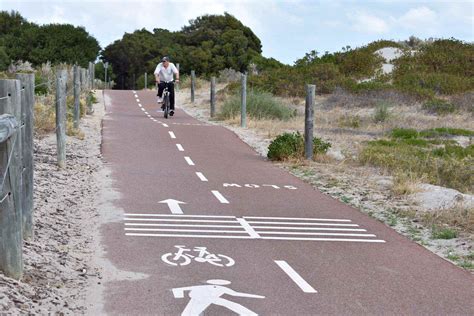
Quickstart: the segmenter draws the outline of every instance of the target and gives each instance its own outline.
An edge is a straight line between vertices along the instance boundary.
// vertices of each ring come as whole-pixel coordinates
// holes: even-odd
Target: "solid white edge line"
[[[247,232],[243,230],[210,230],[190,229],[169,229],[149,228],[125,228],[126,231],[147,231],[168,232],[196,232],[217,233],[232,233],[243,234],[247,234]]]
[[[162,217],[187,217],[206,218],[230,218],[234,219],[237,217],[233,216],[211,215],[191,215],[171,214],[155,214],[135,213],[137,214],[131,213],[125,213],[124,216],[143,216]]]
[[[200,172],[196,172],[196,174],[200,180],[204,182],[208,182],[208,179]]]
[[[174,133],[175,132],[170,131],[169,130],[169,134],[172,139],[176,139],[176,137]]]
[[[184,149],[181,144],[176,144],[177,147],[179,151],[184,151]]]
[[[376,237],[376,235],[374,234],[361,234],[341,233],[328,233],[308,232],[280,232],[264,231],[262,232],[257,232],[260,234],[268,234],[289,235],[307,235],[328,236],[338,236],[357,237]]]
[[[305,230],[310,231],[308,230],[328,231],[356,231],[365,232],[368,230],[364,229],[360,229],[340,228],[326,228],[320,227],[322,228],[310,227],[285,227],[265,226],[253,226],[254,229],[271,229],[292,230]]]
[[[190,157],[186,156],[184,158],[188,164],[188,165],[193,166],[195,165],[193,161],[192,161]]]
[[[125,221],[151,221],[172,222],[194,222],[215,223],[230,223],[234,224],[238,222],[237,221],[229,220],[211,220],[183,219],[172,219],[152,218],[124,218]]]
[[[215,235],[217,236],[209,235],[195,235],[167,234],[155,234],[129,233],[124,234],[127,236],[149,237],[173,237],[194,238],[205,238],[226,239],[252,239],[251,237],[247,236],[223,236]]]
[[[263,237],[262,235],[261,239],[274,240],[288,240],[309,241],[330,241],[351,242],[355,242],[376,243],[385,243],[385,240],[380,240],[360,239],[353,239],[333,238],[309,238],[289,237]]]
[[[301,218],[281,217],[256,217],[248,216],[244,216],[242,217],[248,220],[258,219],[273,220],[271,219],[280,220],[293,220],[312,221],[327,221],[346,222],[351,222],[351,220],[347,219],[333,219],[313,218]]]
[[[253,224],[263,224],[284,225],[288,225],[307,226],[313,225],[316,226],[332,226],[351,227],[359,227],[359,225],[355,224],[343,224],[323,223],[319,223],[313,222],[309,223],[289,222],[273,222],[253,221],[248,221],[248,223]]]
[[[274,260],[275,263],[291,278],[293,282],[295,282],[302,291],[306,293],[318,293],[315,289],[300,276],[286,261],[280,260]]]
[[[125,223],[125,226],[140,226],[161,227],[197,227],[218,228],[238,228],[242,229],[243,228],[239,225],[240,226],[230,225],[210,225],[190,224],[160,224],[140,223]]]
[[[216,190],[212,190],[211,192],[212,192],[214,196],[218,199],[220,203],[225,204],[229,204],[229,202],[220,192]]]

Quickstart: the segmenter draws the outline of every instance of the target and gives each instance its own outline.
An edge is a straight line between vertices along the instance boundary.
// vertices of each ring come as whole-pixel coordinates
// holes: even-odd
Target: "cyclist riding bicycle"
[[[167,87],[169,92],[170,102],[170,116],[174,116],[175,96],[174,89],[173,76],[176,75],[175,82],[179,82],[179,72],[175,65],[169,61],[169,57],[163,57],[161,61],[157,66],[154,72],[156,82],[158,86],[158,94],[157,92],[158,99],[157,101],[159,104],[164,102],[162,98],[164,89]],[[162,110],[164,110],[164,105],[162,105]]]

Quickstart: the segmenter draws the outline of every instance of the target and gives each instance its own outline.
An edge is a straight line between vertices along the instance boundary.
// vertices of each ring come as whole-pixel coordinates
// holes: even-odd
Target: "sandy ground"
[[[99,222],[99,217],[95,197],[101,184],[98,175],[103,165],[100,154],[101,132],[101,121],[104,114],[103,106],[96,104],[94,114],[86,117],[81,122],[81,128],[85,136],[84,141],[71,137],[67,137],[67,165],[65,169],[59,169],[56,165],[56,138],[53,134],[41,139],[35,137],[34,152],[35,173],[34,178],[34,222],[35,235],[34,240],[25,242],[24,247],[24,275],[20,282],[7,278],[0,272],[0,313],[17,314],[83,314],[85,310],[85,289],[100,281],[99,271],[92,262],[92,258],[96,256],[97,229]]]
[[[450,260],[450,258],[471,256],[474,252],[474,239],[472,235],[466,235],[447,240],[431,238],[431,227],[425,227],[417,220],[398,215],[419,208],[423,201],[412,196],[397,196],[392,193],[393,178],[384,174],[378,169],[366,166],[357,166],[345,163],[345,159],[353,158],[364,141],[370,140],[382,135],[385,130],[389,130],[397,124],[403,127],[427,128],[438,127],[440,123],[437,118],[423,117],[407,107],[401,107],[395,121],[382,127],[369,125],[364,127],[362,133],[351,129],[337,128],[338,120],[345,115],[359,115],[364,119],[370,117],[371,113],[366,109],[344,109],[338,108],[325,110],[318,106],[324,100],[316,98],[316,111],[315,134],[332,143],[332,150],[329,161],[300,163],[277,163],[280,167],[309,183],[319,190],[385,223],[401,234],[422,245],[439,256],[458,264],[467,262]],[[190,100],[190,91],[185,89],[179,92],[178,99],[183,109],[189,114],[205,122],[222,125],[231,130],[260,154],[266,158],[268,145],[275,136],[286,131],[304,130],[304,117],[300,116],[288,122],[267,121],[263,122],[248,120],[248,129],[239,127],[239,119],[228,121],[218,121],[210,119],[208,86],[197,91],[194,105]],[[470,125],[469,118],[459,117],[443,123],[466,128]],[[433,191],[431,195],[440,196],[439,191]],[[468,262],[474,263],[471,257]],[[445,188],[435,187],[440,190]],[[441,195],[447,195],[442,191]]]

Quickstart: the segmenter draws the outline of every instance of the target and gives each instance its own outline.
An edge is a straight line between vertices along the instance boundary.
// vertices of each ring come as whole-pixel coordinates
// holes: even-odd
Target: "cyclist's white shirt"
[[[178,74],[178,70],[174,64],[170,62],[167,68],[164,67],[162,63],[159,63],[156,68],[154,72],[155,75],[159,75],[160,81],[172,81],[173,79],[173,74]]]

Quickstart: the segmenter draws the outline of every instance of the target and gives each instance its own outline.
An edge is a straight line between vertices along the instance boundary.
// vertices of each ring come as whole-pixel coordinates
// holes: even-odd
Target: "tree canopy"
[[[193,70],[202,75],[214,74],[223,69],[230,68],[241,71],[246,71],[253,59],[261,54],[261,42],[251,30],[230,14],[226,13],[222,15],[205,15],[190,21],[188,25],[183,27],[180,31],[174,32],[162,29],[154,29],[153,33],[144,29],[135,31],[131,34],[127,33],[120,39],[105,48],[102,54],[102,59],[112,64],[117,80],[118,87],[125,89],[133,87],[133,75],[137,78],[145,72],[152,73],[162,56],[170,56],[171,60],[180,64],[180,71],[186,73]]]
[[[34,65],[38,65],[49,61],[54,64],[63,62],[72,64],[76,63],[84,67],[87,67],[88,62],[96,59],[100,51],[99,42],[82,27],[78,27],[68,24],[55,24],[39,25],[29,22],[17,12],[0,11],[0,69],[5,69],[11,61],[21,60],[30,62]]]

